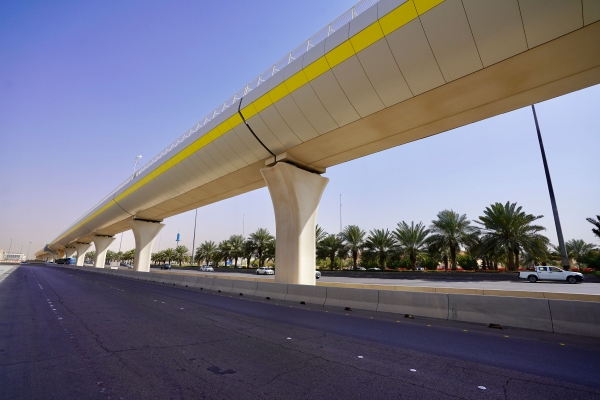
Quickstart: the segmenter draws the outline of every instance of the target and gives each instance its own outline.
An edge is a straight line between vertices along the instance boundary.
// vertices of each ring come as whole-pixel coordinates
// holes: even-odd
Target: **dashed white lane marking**
[[[478,386],[478,389],[485,390],[486,390],[486,387],[482,386]]]
[[[363,356],[356,356],[360,359],[363,359]]]
[[[43,290],[43,286],[42,288],[41,284],[38,284],[39,287],[41,287],[39,288]]]
[[[411,372],[415,372],[418,370],[414,369],[410,369]]]

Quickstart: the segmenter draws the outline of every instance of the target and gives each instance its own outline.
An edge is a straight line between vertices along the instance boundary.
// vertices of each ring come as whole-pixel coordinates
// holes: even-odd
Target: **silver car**
[[[269,267],[259,267],[256,272],[257,275],[274,275],[274,270]]]

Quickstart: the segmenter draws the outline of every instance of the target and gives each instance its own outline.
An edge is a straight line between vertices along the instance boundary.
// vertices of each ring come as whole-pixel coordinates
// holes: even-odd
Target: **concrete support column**
[[[111,236],[103,236],[97,235],[92,240],[95,246],[95,251],[94,268],[104,268],[108,247],[114,242],[115,238]]]
[[[65,258],[71,258],[76,251],[77,251],[76,247],[66,247],[64,248]]]
[[[76,265],[79,266],[83,266],[85,257],[85,253],[88,251],[91,246],[91,243],[88,243],[78,242],[75,244],[77,252],[77,256]]]
[[[274,207],[276,222],[276,266],[275,283],[315,285],[316,253],[315,232],[318,207],[322,194],[329,180],[315,173],[309,172],[287,163],[280,162],[271,167],[260,169],[268,187]]]
[[[154,240],[160,231],[165,225],[159,222],[146,221],[140,220],[130,220],[128,223],[132,229],[135,239],[136,247],[134,261],[134,271],[149,272],[151,260],[151,253]]]

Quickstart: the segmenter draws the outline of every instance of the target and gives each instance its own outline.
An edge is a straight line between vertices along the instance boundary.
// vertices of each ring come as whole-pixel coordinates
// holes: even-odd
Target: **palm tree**
[[[116,252],[109,250],[107,250],[106,255],[106,262],[117,261],[118,261],[118,255]]]
[[[175,259],[176,255],[175,250],[171,248],[169,248],[165,250],[164,249],[163,253],[165,260],[169,264],[171,264],[172,260]]]
[[[435,260],[444,264],[444,271],[448,271],[449,267],[449,256],[450,252],[448,248],[442,244],[430,243],[428,247],[428,253],[431,258]],[[431,240],[428,241],[431,242]]]
[[[321,240],[317,248],[317,257],[321,259],[325,259],[330,258],[330,263],[329,268],[333,270],[335,266],[335,257],[339,255],[340,252],[343,252],[344,243],[343,242],[343,238],[339,235],[330,234],[322,240]]]
[[[251,259],[254,255],[255,250],[254,243],[249,239],[245,240],[244,239],[243,249],[243,253],[242,257],[246,260],[247,264],[246,265],[247,268],[250,268],[251,264],[250,266]]]
[[[219,259],[224,262],[224,266],[227,266],[227,261],[231,259],[230,252],[231,254],[231,248],[230,244],[228,240],[224,240],[219,243],[218,248],[219,252],[218,253]]]
[[[545,230],[545,227],[531,224],[544,216],[536,216],[523,212],[521,207],[517,207],[516,203],[507,202],[507,204],[495,203],[488,207],[484,211],[485,216],[480,216],[479,221],[475,221],[482,226],[481,231],[483,235],[483,241],[485,249],[493,249],[497,251],[503,251],[507,256],[507,270],[513,271],[518,269],[519,254],[522,248],[533,256],[542,255],[546,251],[549,240],[538,232]]]
[[[95,258],[96,252],[94,251],[90,251],[85,253],[84,259],[90,261],[88,262],[93,262],[93,261]]]
[[[210,265],[213,260],[217,254],[218,248],[215,242],[211,241],[205,241],[198,247],[196,251],[195,258],[200,261],[201,260],[205,261],[206,265]]]
[[[260,228],[255,232],[250,235],[250,239],[253,243],[256,255],[258,259],[259,263],[259,267],[262,267],[264,265],[265,257],[265,252],[269,243],[275,239],[265,228]]]
[[[237,263],[238,259],[244,255],[244,240],[243,236],[239,235],[233,235],[229,238],[230,252],[230,256],[234,261],[234,267],[237,268]]]
[[[467,219],[466,214],[460,215],[452,210],[443,210],[437,214],[437,219],[432,221],[430,228],[431,234],[428,242],[436,249],[443,249],[447,248],[449,252],[451,267],[454,272],[457,268],[456,260],[458,251],[460,251],[460,246],[467,246],[475,240],[477,229],[471,225]]]
[[[344,240],[352,256],[353,262],[353,269],[356,270],[357,268],[357,262],[360,251],[364,248],[365,244],[364,238],[366,234],[365,231],[361,230],[357,225],[350,225],[346,226],[341,234],[342,239]]]
[[[410,226],[405,222],[397,223],[397,227],[393,234],[396,240],[400,254],[409,257],[411,263],[411,267],[414,272],[417,260],[427,253],[428,238],[429,230],[427,230],[421,221],[416,225],[412,221]]]
[[[386,230],[380,229],[377,229],[370,231],[369,236],[366,241],[366,247],[368,251],[374,253],[378,260],[380,268],[385,269],[385,263],[391,252],[393,251],[396,244],[395,240],[393,236],[387,228]]]
[[[319,243],[328,236],[327,232],[323,231],[325,230],[317,224],[316,223],[315,234],[315,243],[317,247]]]
[[[569,259],[572,259],[578,262],[592,251],[597,249],[597,246],[593,244],[587,243],[585,241],[576,239],[571,239],[566,244],[566,248]]]
[[[596,227],[594,228],[592,228],[592,232],[599,238],[600,238],[600,215],[597,215],[597,220],[595,220],[591,218],[586,218],[586,220],[590,223]]]
[[[133,261],[135,256],[135,250],[133,249],[120,254],[120,258],[121,260],[126,261]],[[117,254],[119,254],[118,252]]]
[[[175,255],[174,259],[180,265],[187,260],[189,253],[189,249],[185,246],[181,245],[176,247],[174,251]]]
[[[265,250],[264,256],[266,261],[270,260],[275,262],[276,252],[276,240],[274,239],[268,243]]]

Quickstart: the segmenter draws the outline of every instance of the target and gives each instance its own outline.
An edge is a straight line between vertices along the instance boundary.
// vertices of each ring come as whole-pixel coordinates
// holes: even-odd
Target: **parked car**
[[[382,269],[378,268],[370,268],[367,270],[372,271],[379,271]]]
[[[205,266],[201,266],[200,271],[203,272],[214,272],[214,271],[213,267],[212,267],[208,265],[203,265]]]
[[[163,270],[169,270],[171,269],[171,265],[169,264],[165,264],[161,265],[160,269]]]
[[[269,267],[259,267],[256,272],[257,275],[274,275],[274,270]]]
[[[566,271],[560,268],[551,266],[537,266],[524,271],[519,272],[519,278],[529,280],[529,282],[534,283],[540,280],[546,280],[565,281],[572,284],[583,281],[584,277],[580,272]]]
[[[320,271],[316,271],[316,279],[319,279],[321,277],[321,273]]]
[[[367,269],[363,267],[357,267],[357,270],[364,271]]]

